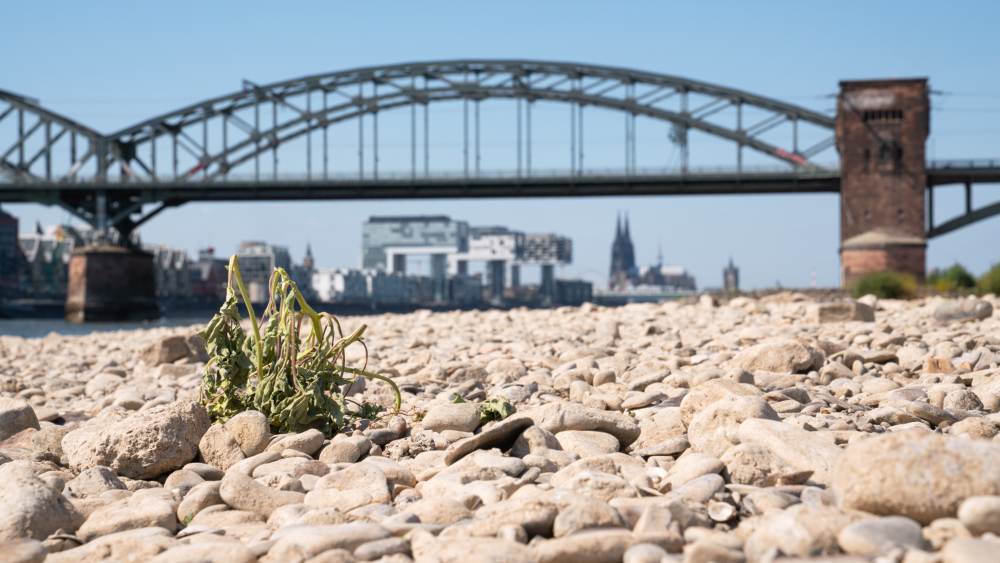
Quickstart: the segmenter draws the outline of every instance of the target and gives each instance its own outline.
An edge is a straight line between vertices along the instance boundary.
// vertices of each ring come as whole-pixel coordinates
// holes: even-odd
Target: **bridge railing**
[[[202,178],[196,174],[189,177],[128,177],[112,176],[105,183],[127,185],[146,184],[150,185],[187,183],[194,184],[238,184],[280,182],[353,182],[412,182],[423,183],[437,181],[454,182],[458,181],[536,179],[547,179],[571,181],[575,178],[582,178],[673,177],[678,178],[719,176],[752,178],[762,176],[785,175],[798,178],[825,177],[838,172],[835,164],[821,169],[794,168],[786,166],[763,165],[738,168],[729,166],[707,166],[691,167],[686,170],[673,167],[640,167],[630,172],[621,167],[589,168],[575,172],[567,168],[549,168],[526,170],[498,169],[482,170],[477,174],[459,169],[435,171],[428,175],[405,170],[380,171],[375,175],[369,172],[362,176],[355,172],[341,172],[325,174],[287,173],[234,173],[213,178]],[[77,177],[72,180],[72,185],[85,185],[98,183],[95,177]],[[0,188],[6,183],[0,180]]]
[[[953,159],[933,160],[927,161],[927,169],[943,170],[950,169],[979,169],[1000,168],[1000,159],[994,159],[978,158],[976,159]]]

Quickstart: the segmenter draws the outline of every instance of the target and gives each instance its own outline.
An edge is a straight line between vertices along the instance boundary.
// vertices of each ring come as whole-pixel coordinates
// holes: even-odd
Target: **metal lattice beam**
[[[571,177],[583,176],[584,109],[597,106],[624,114],[628,124],[626,177],[636,173],[635,121],[638,116],[671,124],[679,132],[675,140],[682,145],[682,174],[687,174],[687,131],[699,131],[749,149],[765,154],[806,173],[820,169],[809,159],[834,143],[825,140],[800,153],[794,143],[775,142],[775,135],[762,133],[787,123],[809,124],[832,138],[833,118],[810,110],[748,92],[679,77],[615,67],[529,60],[450,60],[358,68],[261,85],[245,80],[240,90],[148,119],[107,136],[40,106],[36,100],[0,90],[0,125],[16,131],[12,144],[0,145],[0,179],[15,185],[4,189],[4,197],[60,205],[104,232],[111,226],[126,234],[167,207],[184,203],[190,195],[166,193],[180,185],[209,182],[211,186],[233,182],[229,172],[242,165],[252,166],[255,183],[261,181],[261,156],[270,156],[272,172],[268,181],[278,183],[279,151],[284,145],[303,136],[307,142],[306,178],[328,182],[330,125],[358,121],[359,182],[378,181],[378,113],[400,108],[411,108],[411,181],[417,178],[417,109],[423,108],[423,178],[430,179],[429,106],[442,102],[463,101],[465,171],[480,179],[480,102],[493,98],[518,101],[517,176],[532,175],[532,105],[538,101],[561,103],[571,107]],[[741,119],[726,125],[719,116],[734,106],[740,116],[744,108],[757,110],[764,127],[744,129]],[[313,174],[313,133],[322,134],[322,176]],[[369,177],[365,177],[365,137],[371,142]],[[473,150],[469,140],[469,104],[473,105]],[[144,205],[161,204],[144,214]],[[688,96],[696,97],[689,112]]]
[[[832,140],[833,118],[808,109],[739,90],[683,78],[623,68],[555,62],[515,60],[457,60],[359,68],[262,85],[245,81],[243,90],[187,106],[115,132],[109,136],[120,144],[138,146],[192,128],[204,128],[204,121],[235,117],[242,110],[258,111],[263,105],[278,106],[291,110],[280,120],[262,124],[259,131],[245,121],[234,131],[243,137],[208,155],[202,146],[188,137],[182,148],[191,152],[196,164],[186,171],[185,177],[219,178],[235,167],[297,138],[339,122],[354,120],[396,108],[459,100],[476,101],[493,98],[560,102],[580,107],[595,106],[672,123],[686,130],[697,130],[747,147],[796,167],[817,168],[809,159],[819,150],[806,154],[764,140],[763,133],[783,123],[806,123],[828,131]],[[734,105],[766,112],[762,127],[741,128],[738,124],[727,126],[707,118]],[[708,99],[693,111],[671,109],[662,105],[680,93],[700,95]],[[294,97],[308,101],[315,95],[339,94],[344,100],[313,111],[291,101]],[[813,146],[822,150],[834,145],[826,139]],[[424,89],[413,86],[417,78],[424,80]],[[585,88],[577,85],[589,80]]]
[[[0,89],[0,123],[15,122],[18,137],[7,148],[0,147],[0,172],[16,182],[60,182],[71,181],[94,153],[94,147],[103,136],[98,132],[71,119],[41,107],[36,100]],[[66,149],[66,159],[65,174],[53,175],[53,156],[56,151]],[[33,154],[28,153],[28,145],[35,145]]]

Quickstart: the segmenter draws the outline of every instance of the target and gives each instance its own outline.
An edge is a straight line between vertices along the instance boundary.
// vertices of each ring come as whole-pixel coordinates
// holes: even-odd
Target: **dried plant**
[[[358,403],[344,397],[342,390],[360,377],[382,381],[391,387],[395,400],[394,411],[399,412],[401,396],[397,385],[387,377],[367,370],[367,350],[363,338],[366,329],[363,325],[346,337],[337,319],[330,314],[317,312],[306,302],[296,284],[283,268],[275,268],[269,282],[269,301],[258,321],[240,272],[237,256],[230,258],[226,300],[202,333],[210,359],[206,365],[200,396],[213,420],[223,421],[245,410],[257,410],[266,415],[274,432],[296,432],[315,427],[330,436],[357,419],[377,416],[382,410],[380,406],[367,403]],[[361,345],[365,351],[365,363],[359,368],[347,366],[346,351],[350,345]],[[239,310],[241,300],[251,323],[249,335],[244,328]]]

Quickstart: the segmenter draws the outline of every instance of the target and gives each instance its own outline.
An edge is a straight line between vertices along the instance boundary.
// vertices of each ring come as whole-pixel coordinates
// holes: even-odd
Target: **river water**
[[[85,335],[95,332],[100,332],[162,327],[185,326],[207,322],[211,317],[211,313],[199,316],[195,315],[162,318],[156,321],[76,324],[57,318],[0,319],[0,336],[18,336],[30,338],[40,338],[52,333],[67,335]]]

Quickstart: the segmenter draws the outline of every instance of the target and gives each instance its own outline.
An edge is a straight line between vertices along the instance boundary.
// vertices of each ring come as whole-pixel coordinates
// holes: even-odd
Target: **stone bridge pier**
[[[836,122],[836,143],[841,162],[840,235],[841,284],[847,288],[867,273],[890,270],[911,274],[919,280],[924,280],[926,263],[925,191],[926,187],[925,143],[929,130],[929,104],[926,78],[840,82]]]
[[[66,319],[72,322],[105,322],[131,320],[146,320],[159,318],[159,310],[156,298],[153,256],[148,252],[110,245],[94,245],[75,249],[70,257],[68,287],[65,311]]]

